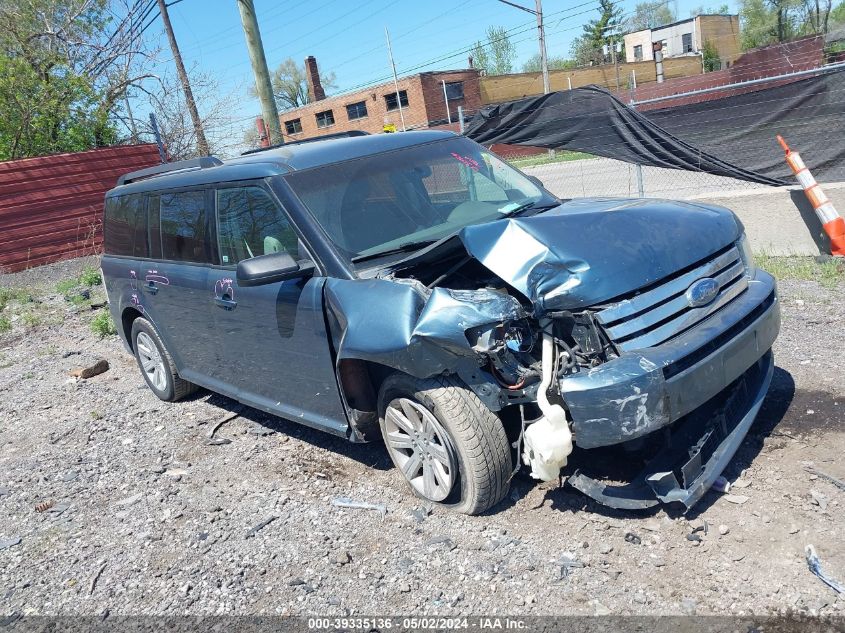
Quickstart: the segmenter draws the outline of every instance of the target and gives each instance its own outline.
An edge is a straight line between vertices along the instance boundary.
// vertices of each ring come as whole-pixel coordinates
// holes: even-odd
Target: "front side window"
[[[284,212],[268,192],[257,186],[243,186],[217,190],[217,220],[220,260],[223,265],[232,265],[249,258],[282,251],[287,252],[295,259],[299,259],[298,239]]]
[[[146,233],[147,229],[146,202],[144,194],[133,194],[107,199],[105,203],[103,234],[105,254],[134,257],[147,257],[147,244]]]
[[[335,122],[332,109],[327,111],[321,112],[316,114],[316,122],[318,128],[323,128],[328,127],[335,124]]]
[[[207,220],[204,190],[172,193],[163,193],[159,195],[160,205],[159,211],[161,236],[162,257],[167,260],[204,263],[208,261],[206,250]]]
[[[408,98],[406,90],[400,90],[398,93],[398,100],[396,91],[386,94],[384,98],[387,111],[399,110],[399,103],[404,108],[408,107]]]
[[[555,199],[546,194],[523,175],[477,144],[464,138],[447,139],[292,173],[285,177],[293,190],[339,249],[353,260],[413,244],[441,239],[468,225],[501,218],[537,203],[555,203]]]

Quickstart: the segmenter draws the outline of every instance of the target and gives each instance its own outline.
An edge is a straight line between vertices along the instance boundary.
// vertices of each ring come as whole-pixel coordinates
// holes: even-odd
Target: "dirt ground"
[[[355,445],[249,409],[222,425],[214,436],[229,442],[209,445],[210,429],[239,406],[228,398],[202,391],[178,405],[159,402],[145,386],[134,362],[114,335],[100,339],[89,328],[95,312],[84,302],[70,303],[54,289],[60,281],[76,277],[89,261],[75,260],[13,275],[0,275],[0,287],[37,287],[33,302],[13,297],[3,312],[11,329],[0,335],[0,614],[388,614],[843,614],[845,602],[808,570],[804,546],[814,544],[826,573],[845,582],[842,517],[845,492],[806,467],[845,479],[843,420],[845,392],[841,362],[845,348],[845,283],[824,286],[814,281],[783,280],[780,285],[784,327],[775,347],[777,370],[765,407],[725,474],[734,483],[733,498],[711,491],[686,518],[657,511],[636,514],[606,510],[570,489],[538,485],[522,473],[515,478],[510,498],[482,517],[468,517],[423,507],[407,490],[380,444]],[[68,371],[102,358],[111,363],[109,371],[85,381],[69,377]],[[387,512],[333,507],[338,496],[385,505]]]

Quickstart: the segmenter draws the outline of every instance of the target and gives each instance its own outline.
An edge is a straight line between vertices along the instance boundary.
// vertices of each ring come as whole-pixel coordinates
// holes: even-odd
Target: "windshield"
[[[289,174],[286,178],[293,190],[323,228],[339,250],[352,260],[367,259],[383,253],[424,245],[455,233],[465,226],[495,219],[524,210],[544,198],[544,192],[523,175],[477,144],[461,136]],[[553,198],[546,197],[545,204],[554,202]]]

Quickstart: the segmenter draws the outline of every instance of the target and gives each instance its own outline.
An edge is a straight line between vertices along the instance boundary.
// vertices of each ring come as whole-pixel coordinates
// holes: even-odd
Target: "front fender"
[[[485,289],[467,291],[438,288],[429,290],[417,282],[396,281],[383,279],[353,280],[328,279],[325,286],[325,301],[337,357],[370,361],[396,369],[419,378],[424,378],[444,373],[454,373],[469,362],[478,367],[481,360],[466,338],[465,330],[485,324],[522,318],[526,315],[519,301],[507,294]]]

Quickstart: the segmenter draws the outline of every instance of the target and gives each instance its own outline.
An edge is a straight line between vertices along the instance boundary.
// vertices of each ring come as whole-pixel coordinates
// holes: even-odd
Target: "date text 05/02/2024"
[[[509,617],[428,617],[379,617],[309,618],[307,622],[308,630],[324,630],[328,631],[341,630],[345,631],[358,629],[365,630],[406,630],[415,631],[426,630],[437,631],[460,630],[524,630],[528,627],[523,620]]]

